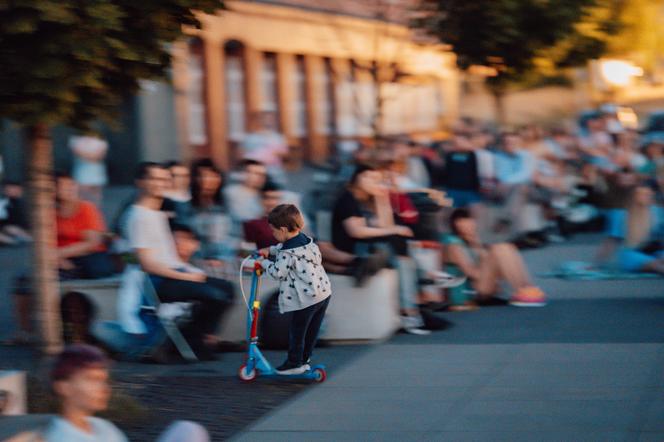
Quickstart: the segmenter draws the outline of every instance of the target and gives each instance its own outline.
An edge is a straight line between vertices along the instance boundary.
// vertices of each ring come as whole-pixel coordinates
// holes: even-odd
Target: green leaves
[[[171,61],[166,44],[182,37],[183,26],[201,26],[193,10],[212,14],[223,7],[223,2],[215,0],[0,0],[0,112],[0,116],[28,125],[38,122],[60,123],[82,128],[97,118],[110,119],[115,118],[116,108],[123,98],[135,93],[139,88],[138,79],[163,79]]]
[[[590,17],[596,4],[608,0],[421,0],[420,8],[424,15],[412,25],[422,28],[445,43],[451,44],[462,69],[476,64],[495,68],[497,76],[490,79],[491,87],[504,87],[507,83],[521,80],[537,68],[537,60],[543,56],[560,58],[552,60],[554,65],[564,66],[583,63],[590,57],[598,56],[604,48],[601,35],[582,34],[579,25]],[[615,0],[610,7],[618,7]],[[575,41],[579,46],[568,44]]]

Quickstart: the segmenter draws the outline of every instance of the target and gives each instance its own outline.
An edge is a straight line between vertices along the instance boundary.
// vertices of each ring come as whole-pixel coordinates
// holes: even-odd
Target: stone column
[[[329,153],[327,136],[320,130],[327,125],[327,121],[323,121],[324,116],[321,111],[319,104],[326,98],[325,83],[322,81],[325,67],[324,60],[320,57],[308,55],[305,58],[306,92],[307,120],[307,128],[309,147],[307,154],[307,158],[310,162],[318,163],[324,162]]]
[[[230,162],[227,138],[227,123],[225,90],[224,73],[224,52],[221,42],[209,39],[204,39],[205,55],[205,67],[207,116],[207,120],[210,152],[213,160],[221,167],[225,169],[229,167]]]

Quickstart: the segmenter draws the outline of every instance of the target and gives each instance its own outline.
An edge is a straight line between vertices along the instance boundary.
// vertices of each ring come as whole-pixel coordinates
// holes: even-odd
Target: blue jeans
[[[330,301],[330,296],[324,300],[318,303],[301,310],[294,311],[291,322],[289,332],[289,338],[288,361],[294,365],[300,366],[310,358],[318,337],[318,334],[327,308]]]

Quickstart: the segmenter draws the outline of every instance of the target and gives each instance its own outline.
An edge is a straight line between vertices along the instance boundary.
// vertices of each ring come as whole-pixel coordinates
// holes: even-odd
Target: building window
[[[335,89],[336,95],[337,113],[336,126],[338,133],[341,137],[352,137],[356,135],[357,127],[358,110],[356,104],[356,99],[354,87],[353,68],[354,63],[351,62],[351,69],[341,72],[336,72],[337,82],[338,87]]]
[[[293,78],[293,85],[294,99],[292,116],[293,118],[292,126],[294,136],[300,138],[306,137],[307,131],[307,104],[306,81],[305,61],[303,56],[297,56],[295,60],[295,68]]]
[[[246,110],[245,87],[245,72],[244,49],[243,45],[239,42],[235,41],[229,41],[224,45],[225,57],[225,79],[227,120],[228,126],[228,136],[229,140],[237,142],[241,141],[244,136],[246,129]]]
[[[278,113],[278,96],[277,73],[277,69],[276,54],[272,53],[265,53],[263,57],[260,74],[261,90],[261,111],[272,112],[276,114]]]
[[[318,132],[324,135],[330,135],[334,133],[335,124],[334,91],[334,86],[332,65],[330,58],[324,59],[324,68],[317,79],[317,87],[320,92],[317,95],[320,101],[315,104],[320,113]]]
[[[203,42],[199,39],[194,39],[190,42],[189,49],[189,56],[187,59],[187,66],[188,86],[187,90],[188,104],[188,138],[191,145],[198,146],[208,144],[207,125],[205,74],[205,66]]]

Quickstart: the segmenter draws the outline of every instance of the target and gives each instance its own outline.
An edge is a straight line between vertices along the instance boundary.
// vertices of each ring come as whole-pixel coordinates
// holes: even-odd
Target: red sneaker
[[[546,305],[546,297],[542,290],[534,286],[529,286],[531,287],[526,287],[519,290],[513,295],[510,301],[511,305],[519,307],[542,307]]]

